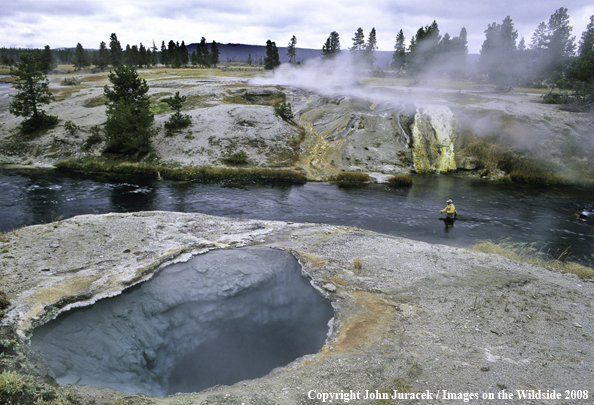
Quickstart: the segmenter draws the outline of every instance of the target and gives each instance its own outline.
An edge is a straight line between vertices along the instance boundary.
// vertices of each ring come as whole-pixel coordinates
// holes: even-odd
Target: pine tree
[[[293,35],[289,43],[288,42],[287,52],[287,56],[289,56],[289,63],[295,63],[296,55],[296,48],[297,40],[295,35]]]
[[[512,83],[514,79],[513,75],[516,52],[516,41],[518,34],[514,27],[512,19],[508,16],[503,20],[502,24],[493,23],[488,25],[485,35],[486,37],[480,50],[479,69],[488,75],[490,81],[500,86],[508,85]]]
[[[365,60],[368,65],[372,69],[375,62],[375,51],[377,48],[376,30],[373,27],[369,34],[367,43],[365,45],[364,52],[365,56]]]
[[[112,33],[110,37],[110,53],[111,65],[115,67],[116,66],[122,63],[123,51],[120,43],[115,33]]]
[[[98,68],[103,70],[104,69],[109,65],[109,51],[107,48],[106,44],[103,40],[100,44],[97,57],[97,62],[96,64]]]
[[[363,62],[364,58],[363,54],[365,50],[365,39],[363,30],[360,26],[356,31],[354,37],[352,38],[353,42],[353,46],[349,50],[353,64],[359,66]],[[329,41],[328,44],[329,47]]]
[[[170,117],[164,124],[165,128],[172,130],[184,128],[191,124],[191,119],[189,115],[185,115],[181,114],[181,110],[183,105],[187,98],[186,96],[181,96],[178,90],[174,96],[164,100],[175,112]]]
[[[105,129],[107,137],[107,145],[106,152],[140,156],[149,153],[151,149],[151,137],[155,134],[152,128],[154,117],[150,110],[150,101],[148,95],[149,88],[145,80],[140,78],[134,68],[119,64],[109,73],[108,78],[114,88],[105,85],[104,94],[108,100],[106,112],[107,118]]]
[[[220,54],[217,43],[213,40],[211,44],[210,55],[209,60],[210,58],[210,64],[214,67],[216,68],[218,63],[220,62],[219,58]]]
[[[169,57],[167,48],[164,41],[162,41],[161,48],[161,53],[160,57],[161,63],[162,64],[167,67],[169,64]]]
[[[340,42],[339,35],[336,31],[332,31],[322,48],[322,57],[326,59],[334,58],[340,51]]]
[[[204,67],[210,67],[210,57],[207,43],[205,37],[202,37],[200,42],[198,46],[199,54],[199,63]]]
[[[56,65],[54,57],[49,45],[46,45],[43,50],[41,56],[39,60],[39,66],[42,71],[43,72],[47,74],[48,72],[56,67]]]
[[[590,21],[582,35],[579,45],[578,57],[568,73],[568,78],[590,84],[594,84],[594,15],[590,17]]]
[[[145,66],[148,67],[150,62],[149,61],[146,49],[142,43],[141,42],[138,51],[138,65],[141,67]]]
[[[405,38],[402,28],[396,36],[396,41],[394,47],[395,50],[393,54],[393,59],[391,65],[392,68],[398,70],[405,68],[406,64],[406,53]]]
[[[46,76],[40,68],[39,58],[32,54],[19,54],[19,60],[16,64],[16,68],[11,68],[11,74],[16,80],[14,86],[17,91],[9,105],[9,112],[16,116],[28,117],[23,123],[21,128],[23,133],[30,133],[36,130],[51,127],[57,124],[58,120],[56,116],[47,115],[44,111],[40,109],[40,105],[49,104],[54,98],[49,89],[49,82]]]
[[[264,59],[264,68],[268,70],[272,70],[280,65],[280,59],[278,51],[275,42],[271,41],[272,40],[267,40],[266,45],[266,56]]]
[[[572,28],[569,23],[569,17],[567,13],[567,8],[560,7],[550,18],[547,26],[549,34],[546,46],[546,65],[545,69],[549,74],[556,70],[560,72],[564,70],[567,59],[575,54],[575,37],[571,37]]]
[[[548,34],[548,30],[547,26],[545,22],[541,22],[535,31],[532,36],[530,48],[539,52],[539,57],[546,47]]]
[[[409,49],[409,70],[414,74],[418,74],[423,72],[435,64],[435,62],[439,54],[440,47],[439,47],[441,38],[437,22],[434,20],[431,25],[419,28],[415,36],[411,39],[411,43]]]
[[[182,39],[182,42],[179,48],[179,50],[182,66],[184,66],[188,65],[189,61],[189,54],[186,46],[184,41]]]
[[[128,43],[123,53],[123,62],[126,66],[131,67],[135,66],[132,53],[132,49]]]
[[[158,49],[153,39],[153,45],[151,49],[151,57],[150,62],[152,66],[155,66],[158,62]]]
[[[364,50],[365,45],[365,41],[363,29],[360,26],[355,33],[355,35],[353,39],[353,46],[349,49],[353,52],[359,52]]]
[[[90,64],[88,53],[85,51],[80,43],[78,43],[75,50],[75,57],[74,66],[77,70],[82,69],[89,66]]]

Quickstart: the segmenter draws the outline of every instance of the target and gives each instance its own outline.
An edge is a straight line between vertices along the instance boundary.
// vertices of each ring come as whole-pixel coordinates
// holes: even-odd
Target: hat
[[[449,199],[445,202],[450,203],[454,202],[450,199]]]

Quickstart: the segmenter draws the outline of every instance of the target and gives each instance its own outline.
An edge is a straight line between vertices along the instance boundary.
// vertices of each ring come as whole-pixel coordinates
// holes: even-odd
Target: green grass
[[[195,181],[205,183],[220,183],[224,182],[243,183],[275,183],[280,182],[302,184],[306,182],[306,177],[303,173],[292,170],[280,170],[268,168],[245,168],[207,167],[174,167],[143,162],[134,163],[130,162],[119,162],[111,160],[93,159],[79,159],[77,160],[66,160],[58,162],[54,165],[61,171],[88,172],[135,175],[146,177],[161,178],[170,180]]]
[[[16,404],[61,405],[72,405],[80,403],[73,393],[60,388],[56,388],[40,382],[36,381],[33,377],[16,373],[11,371],[6,371],[0,374],[0,398],[3,404]]]

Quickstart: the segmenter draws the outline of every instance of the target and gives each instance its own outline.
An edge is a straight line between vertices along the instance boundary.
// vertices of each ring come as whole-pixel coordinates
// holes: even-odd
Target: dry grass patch
[[[101,94],[101,95],[90,98],[85,100],[81,105],[86,108],[91,108],[101,106],[105,106],[108,100],[105,96],[106,95]]]
[[[50,90],[53,95],[54,95],[55,101],[62,101],[70,97],[74,94],[79,92],[85,87],[81,86],[70,86],[72,87],[58,88],[51,88]]]
[[[353,187],[362,185],[366,183],[370,182],[370,178],[367,173],[357,172],[341,172],[330,179],[331,181],[336,182],[338,186],[343,187]]]
[[[392,187],[408,187],[412,186],[413,180],[412,176],[406,175],[394,175],[388,179],[388,184]]]
[[[83,78],[82,79],[83,82],[89,82],[106,81],[109,79],[108,78],[107,74],[95,74],[87,76],[86,76]]]
[[[568,251],[557,253],[552,256],[536,248],[534,243],[521,243],[511,242],[508,238],[501,241],[483,240],[469,247],[471,250],[486,253],[498,254],[514,260],[535,265],[540,266],[552,271],[575,274],[584,279],[590,279],[594,278],[594,269],[574,262],[567,261]]]

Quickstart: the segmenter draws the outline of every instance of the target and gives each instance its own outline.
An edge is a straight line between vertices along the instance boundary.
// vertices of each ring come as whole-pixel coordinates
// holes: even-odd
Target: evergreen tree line
[[[523,37],[518,43],[518,35],[510,16],[506,17],[501,24],[495,22],[488,25],[485,31],[485,39],[481,48],[477,74],[485,76],[489,82],[501,86],[526,85],[541,85],[545,83],[553,87],[572,89],[585,89],[592,94],[594,85],[594,16],[590,16],[590,20],[577,45],[569,21],[568,8],[561,7],[552,14],[548,22],[541,22],[533,34],[529,46]],[[399,31],[396,38],[391,66],[394,70],[404,71],[414,77],[426,74],[436,77],[444,74],[454,78],[464,78],[468,76],[467,63],[468,46],[466,28],[462,27],[458,36],[452,37],[447,33],[441,36],[438,23],[434,20],[432,24],[419,28],[411,38],[408,48],[403,30]],[[349,51],[355,64],[373,69],[377,40],[375,27],[370,31],[367,40],[362,29],[358,27],[353,38],[353,44]],[[322,47],[322,59],[332,59],[341,52],[340,35],[333,30]]]
[[[73,64],[76,69],[83,69],[93,65],[100,69],[123,64],[129,67],[135,67],[139,68],[153,66],[160,64],[170,67],[178,68],[184,66],[216,67],[219,62],[220,53],[217,44],[214,40],[209,46],[203,36],[196,50],[190,55],[184,41],[180,44],[171,40],[166,47],[163,40],[160,51],[153,41],[152,47],[146,47],[141,43],[137,45],[127,45],[123,48],[115,33],[111,33],[109,45],[102,41],[97,50],[85,50],[79,42],[74,49],[61,49],[53,50],[47,45],[42,49],[0,48],[0,64],[7,66],[13,66],[20,61],[20,54],[32,54],[39,59],[45,73],[53,69],[59,64]]]
[[[398,70],[405,70],[415,75],[440,66],[442,72],[451,71],[460,74],[464,67],[467,53],[467,33],[463,27],[459,37],[452,38],[446,33],[442,38],[435,20],[431,25],[419,28],[416,34],[411,40],[410,46],[406,48],[404,32],[400,30],[396,38],[391,68]],[[377,33],[375,27],[370,30],[366,41],[363,29],[359,26],[352,39],[353,45],[348,49],[354,64],[359,67],[373,69],[376,59],[375,52],[377,48]],[[322,59],[332,59],[341,53],[340,35],[333,30],[322,47]],[[450,67],[453,63],[455,68]]]
[[[576,46],[576,37],[571,35],[573,29],[569,24],[569,17],[567,8],[561,7],[552,14],[548,22],[541,22],[531,37],[531,41],[528,46],[523,38],[518,42],[518,34],[514,27],[511,17],[506,17],[501,24],[495,23],[489,24],[485,32],[485,38],[480,53],[479,70],[488,77],[489,81],[501,86],[520,85],[528,85],[545,82],[551,86],[570,89],[589,84],[594,84],[594,16],[590,16],[590,22]]]

